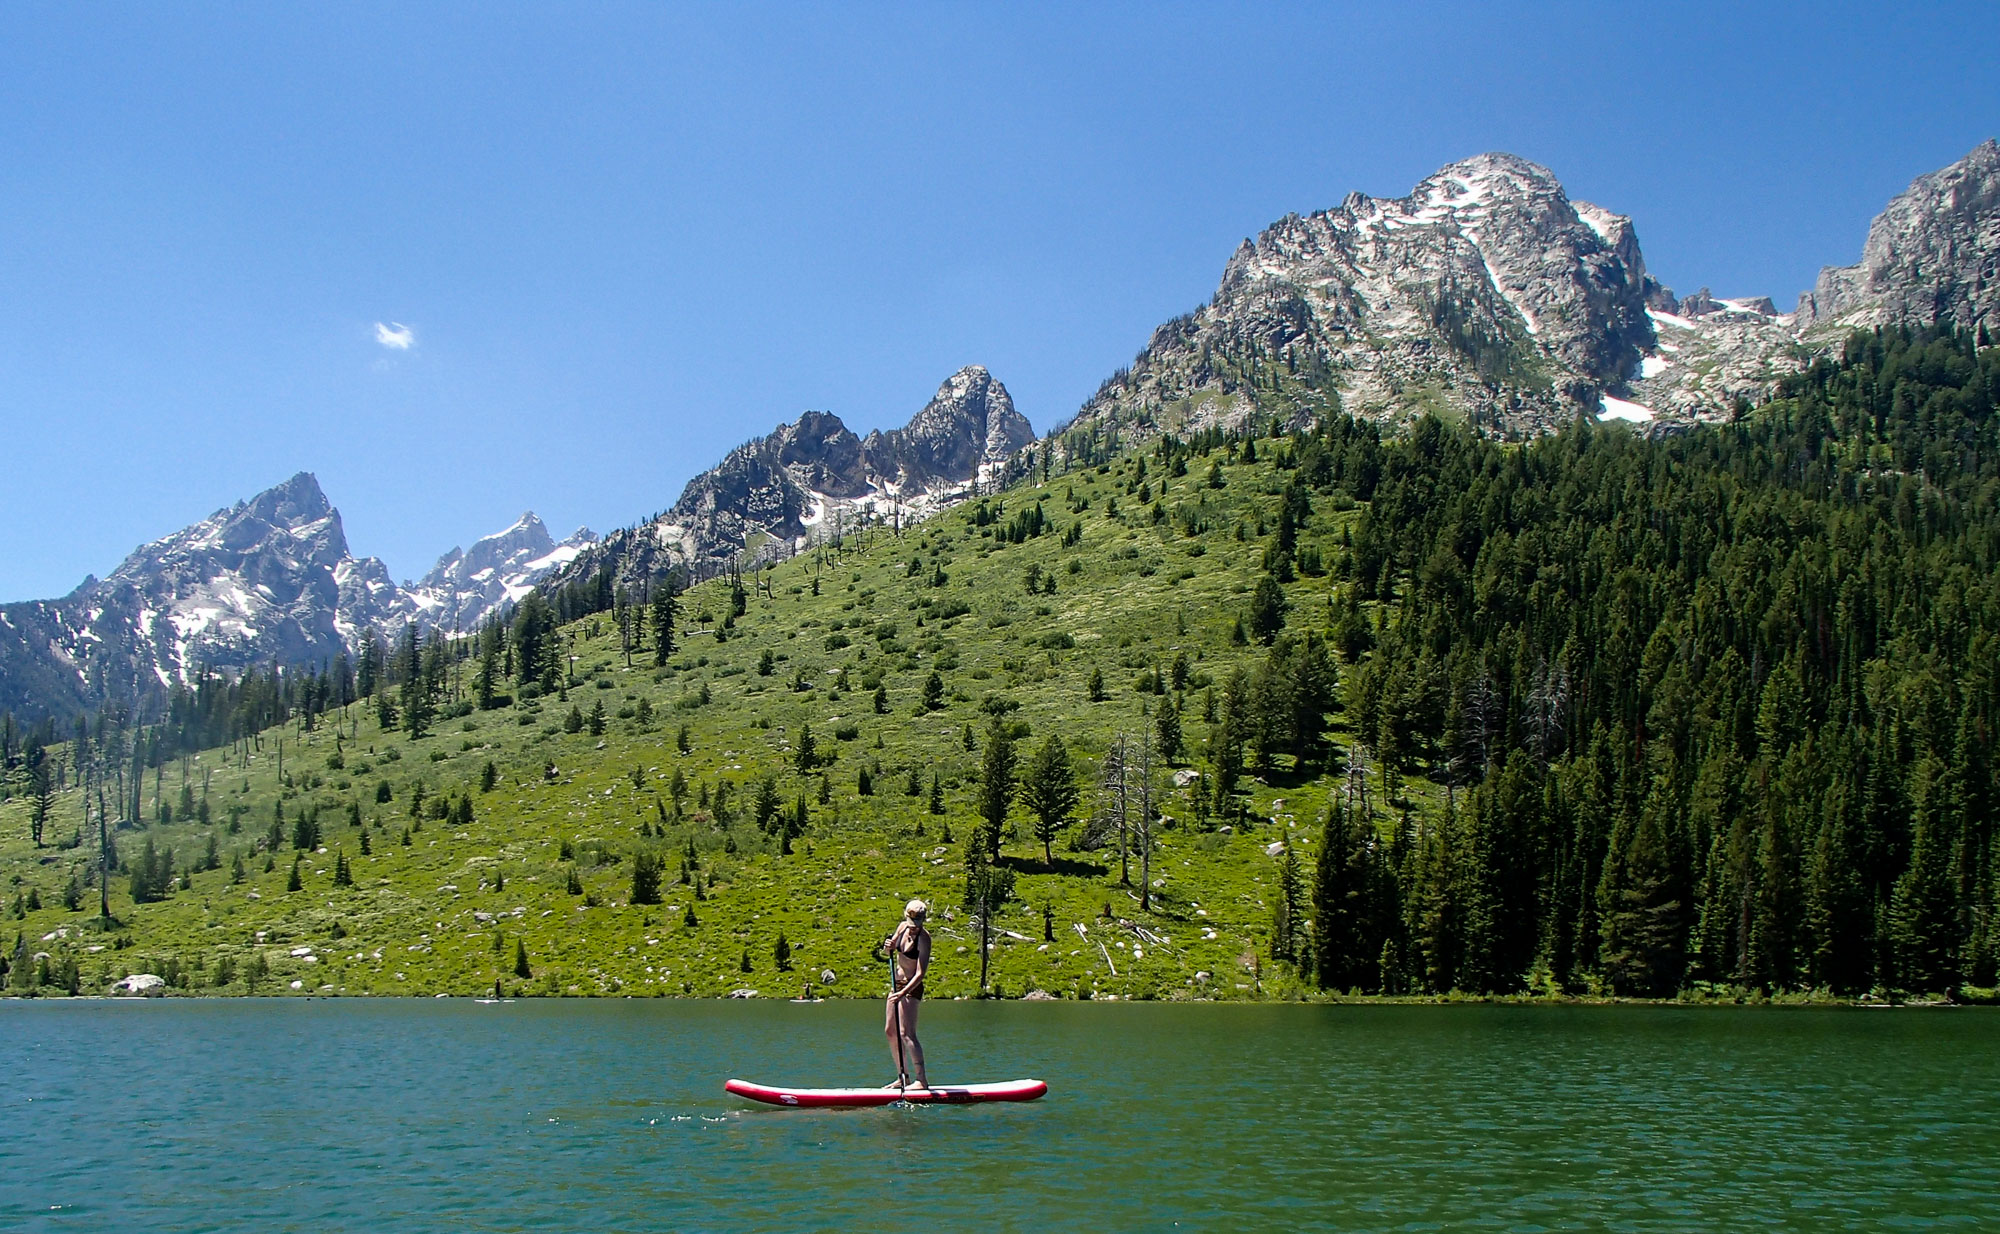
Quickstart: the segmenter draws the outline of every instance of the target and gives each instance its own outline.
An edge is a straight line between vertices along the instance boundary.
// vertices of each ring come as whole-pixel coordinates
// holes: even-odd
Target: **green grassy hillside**
[[[1173,765],[1155,767],[1161,806],[1149,909],[1141,909],[1138,854],[1122,881],[1116,844],[1078,852],[1071,843],[1098,804],[1098,764],[1118,735],[1152,734],[1161,699],[1175,697],[1193,751],[1230,673],[1267,655],[1240,631],[1287,478],[1269,441],[1255,462],[1228,445],[1169,468],[1154,451],[954,509],[898,536],[884,530],[763,572],[725,638],[731,582],[708,581],[683,596],[680,647],[665,668],[624,654],[610,613],[568,625],[573,678],[562,693],[445,720],[414,741],[359,704],[147,771],[146,817],[179,807],[173,821],[114,833],[127,871],[171,849],[175,873],[213,863],[155,902],[134,903],[129,874],[110,879],[111,927],[99,929],[92,835],[76,848],[31,847],[26,799],[0,804],[0,867],[21,940],[16,980],[62,982],[67,959],[87,994],[129,973],[156,972],[190,993],[464,994],[719,995],[745,988],[787,997],[828,969],[831,995],[876,996],[886,976],[871,951],[912,896],[935,903],[933,997],[976,994],[979,960],[964,901],[966,841],[976,827],[977,774],[992,714],[1003,713],[1024,767],[1047,734],[1061,734],[1075,760],[1084,798],[1049,867],[1017,802],[1002,860],[1016,875],[1013,896],[994,916],[993,985],[1007,995],[1236,998],[1296,984],[1263,959],[1279,868],[1267,845],[1318,833],[1328,788],[1316,775],[1248,780],[1245,815],[1194,826],[1196,783],[1176,788]],[[1332,559],[1353,503],[1321,501],[1300,536],[1299,560]],[[1300,575],[1287,586],[1293,628],[1326,628],[1333,585],[1325,576]],[[753,816],[767,776],[787,816],[803,801],[809,821],[791,851]],[[56,795],[45,831],[52,845],[78,832],[85,807],[75,787]],[[633,866],[647,855],[663,863],[661,903],[632,905]],[[1009,526],[1039,505],[1045,533],[1010,544]],[[797,748],[809,727],[820,766],[801,772]],[[295,850],[302,816],[317,823],[319,845]],[[922,706],[932,672],[945,688],[933,711]],[[452,689],[467,698],[473,664],[462,665]]]

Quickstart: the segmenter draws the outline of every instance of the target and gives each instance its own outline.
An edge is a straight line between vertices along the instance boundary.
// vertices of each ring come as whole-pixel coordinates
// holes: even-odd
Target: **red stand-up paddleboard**
[[[1019,1102],[1037,1100],[1047,1092],[1047,1084],[1041,1080],[1025,1079],[999,1083],[967,1085],[938,1085],[926,1089],[866,1088],[788,1088],[763,1085],[732,1078],[724,1086],[729,1093],[766,1104],[791,1107],[851,1107],[884,1106],[901,1102],[954,1104],[1002,1101]]]

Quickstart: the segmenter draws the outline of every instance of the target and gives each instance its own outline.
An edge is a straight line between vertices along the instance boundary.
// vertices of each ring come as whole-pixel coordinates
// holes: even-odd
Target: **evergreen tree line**
[[[1995,984],[1995,723],[2000,720],[2000,425],[2000,353],[1962,335],[1881,330],[1784,382],[1771,402],[1731,423],[1654,437],[1590,423],[1517,447],[1427,419],[1396,441],[1341,416],[1289,451],[1296,486],[1369,502],[1338,551],[1327,641],[1352,663],[1339,690],[1352,740],[1338,758],[1347,770],[1310,873],[1293,866],[1274,948],[1331,989],[1513,991],[1530,984],[1662,996],[1703,983],[1757,988],[1938,991]],[[1445,787],[1442,808],[1418,808],[1399,787],[1414,772]],[[1225,731],[1210,757],[1224,763],[1251,739]],[[1220,725],[1249,725],[1258,708],[1228,706]],[[1266,740],[1302,764],[1315,752]]]

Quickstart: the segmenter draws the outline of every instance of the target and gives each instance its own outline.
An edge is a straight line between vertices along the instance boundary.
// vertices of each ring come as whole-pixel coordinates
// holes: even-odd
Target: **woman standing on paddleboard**
[[[922,900],[909,901],[904,918],[884,945],[891,960],[892,990],[888,997],[885,1031],[898,1066],[898,1078],[890,1087],[907,1088],[913,1073],[917,1089],[929,1089],[923,1051],[917,1036],[917,1020],[931,949],[931,938],[924,925],[928,909]]]

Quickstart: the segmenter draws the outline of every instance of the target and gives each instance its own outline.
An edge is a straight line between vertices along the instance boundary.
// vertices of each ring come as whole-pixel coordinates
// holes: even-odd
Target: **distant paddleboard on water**
[[[870,1088],[793,1088],[769,1086],[731,1078],[724,1084],[728,1093],[767,1104],[792,1107],[849,1107],[884,1106],[901,1102],[955,1104],[1003,1101],[1017,1102],[1037,1100],[1047,1092],[1047,1083],[1033,1078],[997,1083],[966,1085],[939,1085],[924,1089]]]

